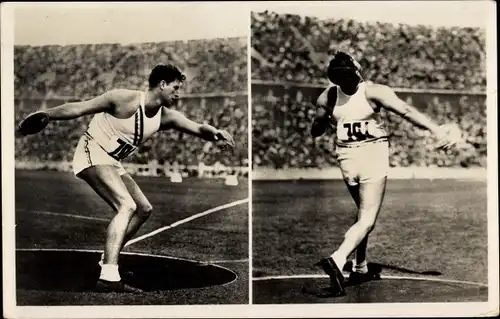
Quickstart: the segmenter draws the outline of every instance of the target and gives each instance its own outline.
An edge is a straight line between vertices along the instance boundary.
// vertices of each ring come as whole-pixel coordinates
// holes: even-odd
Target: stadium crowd
[[[484,94],[478,94],[486,89],[485,35],[483,30],[472,28],[436,28],[425,26],[396,25],[383,23],[366,23],[349,20],[327,20],[266,12],[252,14],[252,79],[258,80],[252,83],[252,95],[253,165],[280,168],[321,167],[337,164],[333,155],[333,130],[318,139],[312,139],[309,131],[315,109],[314,102],[319,94],[321,86],[328,83],[323,62],[328,62],[328,54],[337,49],[352,53],[362,65],[365,79],[397,88],[418,89],[442,89],[465,91],[452,94],[441,94],[437,92],[410,93],[396,92],[399,96],[441,123],[456,122],[464,132],[467,144],[449,151],[436,151],[433,147],[434,140],[425,132],[396,116],[382,111],[391,139],[391,166],[467,167],[476,166],[486,166],[486,103]],[[313,84],[317,84],[317,90],[307,89]],[[296,93],[297,88],[302,88],[303,92]]]
[[[186,74],[188,78],[180,93],[186,93],[175,107],[194,120],[226,129],[234,136],[237,146],[233,153],[221,149],[213,143],[171,132],[163,132],[146,142],[127,161],[142,164],[150,162],[190,165],[196,165],[200,161],[207,165],[246,166],[248,161],[247,71],[246,38],[211,39],[128,45],[110,44],[56,46],[15,46],[15,86],[16,124],[30,112],[40,108],[56,106],[68,101],[91,98],[113,88],[143,89],[147,87],[147,78],[152,68],[158,63],[174,63]],[[91,118],[84,117],[76,120],[52,123],[40,134],[16,139],[15,155],[17,160],[32,161],[71,161],[74,148]]]

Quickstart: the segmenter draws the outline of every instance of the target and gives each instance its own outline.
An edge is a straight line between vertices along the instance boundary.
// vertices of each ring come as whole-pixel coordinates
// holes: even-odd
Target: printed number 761
[[[368,133],[368,126],[369,122],[354,122],[350,123],[344,123],[343,127],[347,129],[347,135],[349,140],[351,141],[356,140],[361,141],[359,140],[364,140],[370,137],[374,137]]]

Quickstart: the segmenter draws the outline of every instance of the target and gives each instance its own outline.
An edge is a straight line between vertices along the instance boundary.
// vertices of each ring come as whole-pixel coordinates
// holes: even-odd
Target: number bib
[[[358,142],[376,139],[381,137],[386,136],[385,130],[378,125],[375,121],[371,120],[364,121],[349,121],[338,123],[337,128],[337,139],[342,142]]]
[[[105,145],[100,144],[103,149],[112,157],[117,160],[123,160],[129,155],[137,149],[137,147],[124,141],[120,137],[114,136],[110,139],[109,139]]]

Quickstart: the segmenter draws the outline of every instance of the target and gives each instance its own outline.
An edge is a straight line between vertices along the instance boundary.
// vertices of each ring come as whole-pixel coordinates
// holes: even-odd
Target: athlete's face
[[[359,84],[362,80],[361,71],[362,67],[354,58],[348,55],[339,53],[330,63],[328,70],[328,76],[331,82],[337,85],[341,88],[342,92],[348,95],[352,95],[356,93],[358,89]]]
[[[178,92],[182,84],[180,81],[176,80],[167,84],[164,80],[160,84],[160,96],[164,104],[171,105],[173,104],[178,100],[179,96],[178,97]]]
[[[356,93],[358,89],[359,84],[361,80],[361,77],[358,70],[349,69],[347,70],[341,70],[335,73],[335,79],[334,83],[338,85],[344,93],[348,95],[352,95]]]

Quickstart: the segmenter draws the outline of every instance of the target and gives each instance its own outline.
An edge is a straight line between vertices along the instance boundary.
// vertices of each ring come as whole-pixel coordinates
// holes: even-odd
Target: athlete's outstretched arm
[[[115,90],[112,90],[88,101],[66,103],[53,108],[37,111],[30,114],[18,124],[15,134],[17,137],[34,134],[38,133],[46,127],[51,120],[68,120],[77,118],[84,115],[88,115],[103,112],[113,112],[115,103],[113,101],[115,94]]]
[[[420,112],[414,107],[409,105],[398,97],[390,86],[371,83],[368,83],[366,89],[366,94],[367,98],[374,101],[379,105],[397,114],[419,127],[428,130],[434,134],[440,142],[439,143],[442,147],[446,148],[450,146],[454,143],[448,135],[448,132],[426,115]]]
[[[43,111],[49,116],[51,120],[68,120],[77,118],[85,115],[89,115],[102,112],[108,112],[112,110],[114,105],[113,100],[113,92],[111,91],[103,94],[87,101],[75,102],[66,103],[56,107],[48,109]]]
[[[189,119],[183,113],[170,109],[164,108],[162,116],[160,129],[162,130],[175,129],[181,132],[202,138],[209,141],[223,140],[230,146],[234,147],[235,143],[233,138],[227,131],[218,129],[210,125],[197,123]]]
[[[439,133],[441,130],[438,124],[436,123],[427,116],[419,111],[414,107],[401,100],[389,86],[371,83],[367,85],[366,92],[367,98],[376,102],[385,108],[399,115],[413,124],[421,128],[426,129],[434,133]]]

